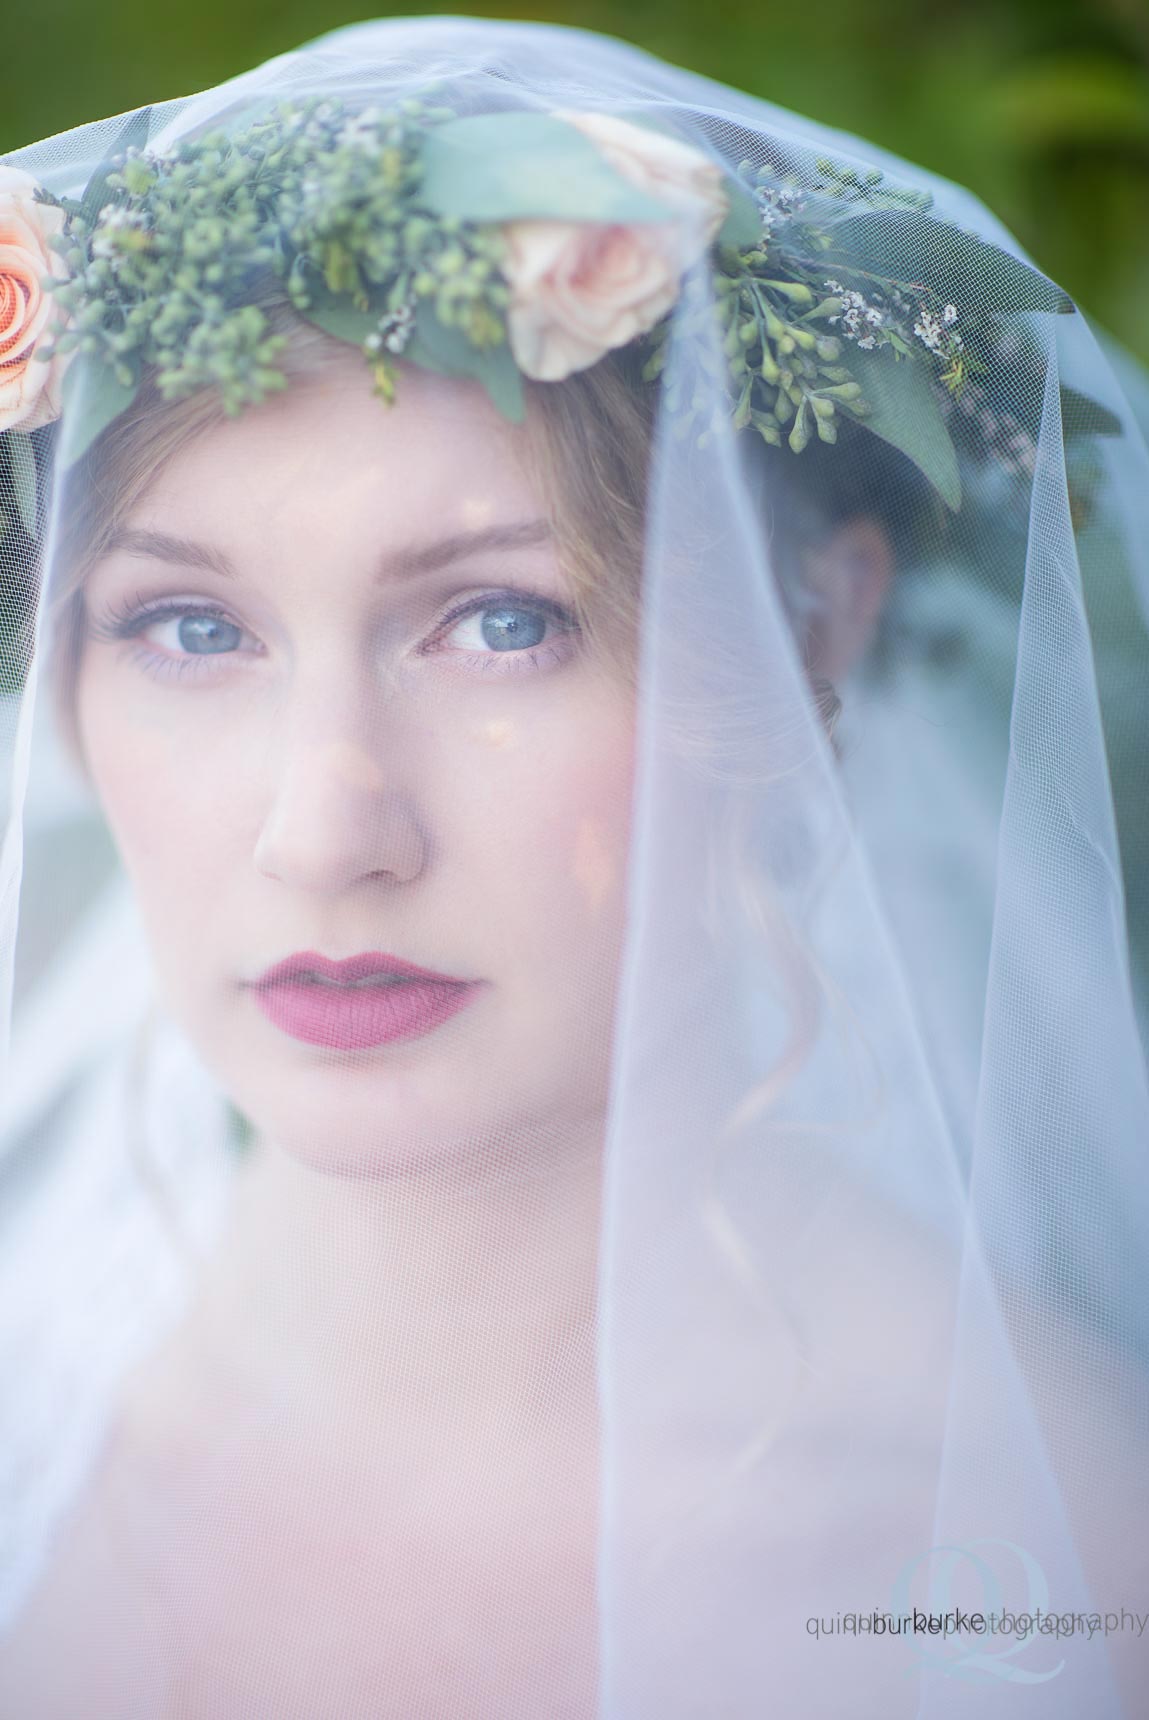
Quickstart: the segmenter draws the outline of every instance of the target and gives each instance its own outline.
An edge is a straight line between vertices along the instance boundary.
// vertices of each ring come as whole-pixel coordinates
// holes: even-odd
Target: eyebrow
[[[492,550],[504,551],[539,547],[554,540],[549,521],[539,518],[461,532],[387,553],[375,571],[375,581],[411,578],[437,571],[468,558]],[[103,552],[106,556],[118,551],[179,566],[200,568],[230,580],[238,577],[234,565],[221,550],[192,540],[149,529],[123,528],[113,533]]]

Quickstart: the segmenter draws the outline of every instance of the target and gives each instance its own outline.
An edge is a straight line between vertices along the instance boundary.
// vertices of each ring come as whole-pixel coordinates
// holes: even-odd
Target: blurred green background
[[[584,0],[580,3],[464,9],[470,15],[533,18],[598,29],[789,108],[861,135],[974,190],[1009,226],[1039,266],[1065,286],[1088,315],[1149,362],[1149,0],[952,0],[932,6],[913,0]],[[392,12],[343,0],[201,0],[193,7],[165,12],[149,0],[39,0],[10,10],[5,22],[6,96],[0,115],[0,152],[128,108],[197,91],[340,25],[372,17],[456,9],[405,5]]]

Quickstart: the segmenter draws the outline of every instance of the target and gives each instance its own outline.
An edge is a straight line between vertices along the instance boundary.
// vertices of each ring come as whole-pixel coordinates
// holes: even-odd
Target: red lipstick
[[[393,1041],[423,1036],[459,1011],[476,994],[482,983],[440,974],[382,952],[368,952],[337,962],[314,952],[304,950],[271,967],[252,983],[255,999],[266,1016],[283,1031],[303,1042],[343,1050],[364,1049]]]

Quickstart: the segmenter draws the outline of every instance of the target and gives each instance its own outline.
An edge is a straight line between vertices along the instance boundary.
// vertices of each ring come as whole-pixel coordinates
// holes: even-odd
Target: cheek
[[[96,672],[82,678],[77,689],[77,723],[92,783],[134,889],[145,906],[155,902],[165,904],[165,925],[171,904],[191,908],[193,895],[216,873],[220,846],[232,824],[226,803],[231,773],[220,769],[220,750],[216,745],[193,744],[186,728],[168,730],[151,715],[147,721],[135,721],[123,698],[116,698],[117,682]]]
[[[476,830],[484,830],[490,870],[500,879],[502,893],[535,904],[534,925],[549,926],[550,934],[584,937],[612,932],[624,901],[633,770],[634,734],[630,709],[621,700],[568,712],[562,724],[534,724],[522,717],[495,719],[475,728],[470,737],[474,767],[467,819],[472,844]]]
[[[619,734],[611,737],[610,749],[579,760],[566,777],[564,802],[556,811],[553,828],[555,851],[588,925],[612,925],[624,903],[633,765],[631,736]]]

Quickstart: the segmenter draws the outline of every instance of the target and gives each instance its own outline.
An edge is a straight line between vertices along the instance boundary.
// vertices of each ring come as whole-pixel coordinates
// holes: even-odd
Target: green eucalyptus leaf
[[[8,469],[15,501],[28,536],[34,538],[36,534],[37,513],[35,458],[30,434],[16,430],[8,432],[2,440],[7,454]]]
[[[958,511],[961,501],[961,483],[957,455],[931,380],[921,360],[896,359],[887,349],[856,350],[850,352],[849,366],[871,411],[854,421],[908,456],[937,490],[951,510]]]
[[[242,1157],[249,1152],[255,1136],[255,1127],[249,1117],[229,1101],[226,1106],[227,1128],[228,1139],[232,1149],[238,1157]]]
[[[117,158],[132,147],[146,148],[152,108],[149,106],[131,114],[111,147],[89,181],[80,204],[80,212],[85,222],[92,223],[110,197],[107,187],[107,179],[117,166]]]
[[[119,381],[110,365],[98,358],[86,364],[78,355],[65,371],[62,386],[62,426],[59,458],[61,469],[65,470],[81,458],[103,430],[131,404],[138,390],[138,380],[128,385]]]
[[[644,194],[614,170],[594,143],[573,125],[543,113],[516,112],[467,116],[429,129],[422,145],[423,180],[419,200],[436,214],[478,222],[538,219],[614,222],[668,220],[673,213],[666,204]]]
[[[1119,436],[1123,434],[1122,421],[1115,413],[1091,397],[1062,384],[1060,388],[1061,414],[1065,441],[1079,436],[1094,435]]]
[[[476,369],[476,374],[497,409],[505,419],[513,423],[523,423],[525,416],[525,403],[522,376],[507,343],[487,349],[477,354],[481,361]]]
[[[982,239],[916,210],[886,209],[837,220],[831,232],[832,246],[822,256],[828,267],[853,265],[887,282],[928,287],[963,310],[1070,313],[1076,309],[1073,301],[1060,287],[1019,258]]]
[[[989,371],[978,380],[992,411],[1010,413],[1035,440],[1040,436],[1046,384],[1047,354],[1033,327],[1021,323],[1013,328],[1009,359],[989,353]],[[1062,383],[1060,393],[1063,434],[1065,442],[1080,436],[1122,434],[1122,422],[1112,411],[1093,398]]]
[[[358,308],[347,295],[333,293],[319,282],[309,283],[308,293],[311,303],[301,314],[309,321],[338,339],[359,346],[376,327],[383,312],[381,307],[373,306],[366,310]]]
[[[417,305],[414,334],[404,349],[403,356],[423,368],[447,376],[475,379],[482,384],[500,413],[511,422],[521,423],[525,415],[523,380],[509,347],[505,342],[496,347],[476,348],[460,330],[440,324],[431,304],[425,300]]]
[[[737,251],[745,251],[756,245],[762,237],[762,221],[760,211],[753,197],[741,182],[727,179],[725,188],[730,199],[730,207],[715,242],[721,247],[727,247]]]

